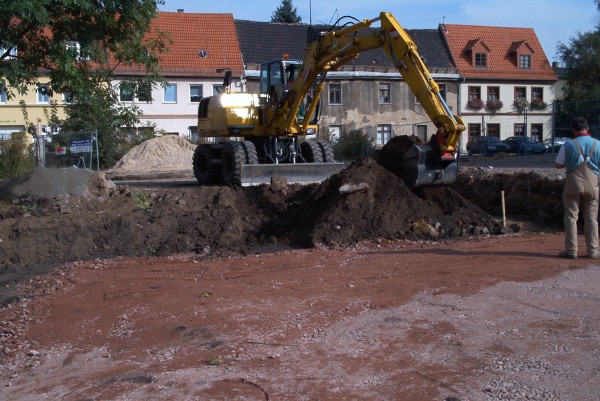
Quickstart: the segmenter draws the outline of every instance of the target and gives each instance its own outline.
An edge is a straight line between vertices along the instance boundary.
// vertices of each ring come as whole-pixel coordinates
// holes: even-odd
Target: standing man
[[[565,142],[561,147],[555,161],[555,165],[558,170],[566,167],[566,176],[563,193],[565,237],[565,250],[559,253],[560,257],[577,259],[577,223],[580,206],[582,211],[584,223],[584,235],[586,244],[587,256],[593,259],[600,257],[600,251],[598,241],[598,224],[597,220],[599,191],[598,180],[600,161],[600,144],[588,134],[589,127],[585,118],[577,117],[572,120],[572,129],[574,138]]]

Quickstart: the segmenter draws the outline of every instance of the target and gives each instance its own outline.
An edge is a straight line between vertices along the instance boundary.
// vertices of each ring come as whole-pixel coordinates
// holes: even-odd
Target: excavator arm
[[[324,87],[326,74],[330,71],[334,71],[356,58],[362,52],[378,48],[383,48],[438,130],[436,137],[435,152],[426,145],[422,145],[414,151],[414,161],[398,161],[408,165],[408,169],[417,168],[410,179],[411,186],[443,185],[453,182],[456,177],[456,164],[457,144],[465,125],[460,117],[453,115],[441,95],[439,87],[432,77],[417,51],[417,47],[408,34],[390,13],[382,12],[378,18],[364,20],[336,31],[329,31],[309,44],[299,74],[284,99],[274,111],[273,129],[290,134],[305,132],[309,123],[308,118],[303,121],[297,120],[297,113],[303,103],[307,104],[306,114],[310,116],[315,112],[322,91]],[[365,30],[380,21],[381,27],[375,34]],[[410,166],[412,162],[420,165]]]

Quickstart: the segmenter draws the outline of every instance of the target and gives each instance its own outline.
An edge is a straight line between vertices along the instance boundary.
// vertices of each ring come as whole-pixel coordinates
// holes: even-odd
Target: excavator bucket
[[[406,152],[405,152],[399,163],[400,175],[407,185],[412,188],[450,185],[456,181],[458,173],[458,164],[456,160],[442,160],[439,156],[439,152],[436,153],[429,144],[415,144]]]
[[[430,144],[423,143],[414,136],[398,136],[391,139],[381,150],[379,154],[379,163],[403,179],[406,185],[412,188],[450,185],[457,179],[458,171],[458,162],[454,159],[445,160],[441,158],[439,150],[434,150]]]
[[[241,184],[245,186],[254,185],[266,184],[270,183],[273,177],[279,177],[284,179],[289,183],[297,183],[304,184],[321,182],[340,171],[345,167],[345,163],[302,163],[292,164],[283,163],[279,164],[241,164]]]

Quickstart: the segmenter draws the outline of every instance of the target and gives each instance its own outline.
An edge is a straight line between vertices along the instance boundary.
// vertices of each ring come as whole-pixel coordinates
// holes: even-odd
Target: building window
[[[50,89],[48,84],[38,84],[37,91],[37,103],[40,104],[48,104],[50,101]]]
[[[73,103],[74,99],[74,95],[70,93],[62,93],[62,102],[66,104],[70,104]]]
[[[390,96],[390,83],[379,83],[379,104],[389,104],[391,103]]]
[[[132,87],[131,84],[123,83],[121,83],[119,89],[119,97],[121,102],[133,102],[134,98],[134,92]]]
[[[419,124],[417,125],[416,126],[416,133],[417,137],[426,142],[428,141],[427,136],[427,125]]]
[[[0,104],[6,104],[7,102],[7,92],[5,87],[0,87]]]
[[[487,53],[476,53],[475,56],[475,62],[474,66],[477,68],[487,68]]]
[[[519,68],[526,69],[531,69],[531,55],[519,55]]]
[[[17,55],[17,48],[15,47],[13,47],[7,50],[6,48],[0,47],[0,58],[1,60],[4,55],[4,58],[2,59],[11,59],[16,57]]]
[[[518,124],[514,124],[514,136],[525,136],[525,125],[522,123],[516,123]]]
[[[532,102],[535,100],[543,101],[544,100],[543,95],[543,88],[539,87],[532,87],[531,91],[532,95]]]
[[[147,102],[151,102],[152,100],[152,86],[149,84],[140,84],[138,88],[137,95],[137,99],[140,101]]]
[[[481,136],[481,124],[468,124],[468,132],[469,138],[480,136]]]
[[[376,141],[378,145],[383,145],[387,143],[391,138],[392,131],[391,130],[391,125],[387,124],[381,124],[377,126],[377,141]]]
[[[213,85],[213,96],[215,96],[224,92],[224,86],[222,85]]]
[[[488,87],[487,92],[487,99],[490,100],[499,100],[500,96],[499,91],[500,93],[500,88],[498,87]]]
[[[189,134],[188,132],[189,138],[192,142],[197,143],[199,140],[198,130],[197,126],[190,126],[188,127],[189,131]]]
[[[200,102],[203,96],[203,86],[201,85],[190,85],[190,102],[195,103]]]
[[[469,101],[473,101],[480,100],[481,98],[481,87],[477,86],[469,86],[468,89],[468,99]]]
[[[487,136],[493,136],[500,137],[500,124],[495,123],[493,124],[487,124]]]
[[[538,142],[541,142],[543,139],[543,124],[531,124],[531,137],[536,138],[537,138]]]
[[[439,92],[443,100],[446,102],[447,85],[444,83],[440,84],[438,84],[439,86]]]
[[[477,86],[468,86],[468,95],[467,108],[473,110],[479,110],[484,107],[484,103],[481,99],[481,87]]]
[[[329,128],[329,137],[332,142],[336,142],[340,139],[342,131],[342,126],[340,125],[330,125]]]
[[[341,83],[329,83],[329,104],[334,105],[341,105],[342,103]]]
[[[172,84],[168,83],[164,88],[164,102],[167,103],[176,103],[177,101],[177,84]]]
[[[526,91],[526,87],[515,87],[514,90],[514,99],[518,99],[522,98],[525,99],[527,98]]]

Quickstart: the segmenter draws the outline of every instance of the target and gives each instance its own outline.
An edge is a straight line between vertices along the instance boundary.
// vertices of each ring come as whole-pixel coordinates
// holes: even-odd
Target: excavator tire
[[[331,163],[335,161],[334,158],[334,153],[333,146],[330,142],[326,141],[317,141],[317,142],[321,149],[323,157],[323,162],[327,163]]]
[[[193,156],[193,169],[194,175],[200,185],[208,185],[217,183],[220,178],[218,164],[211,163],[211,146],[207,144],[201,144],[196,147]]]
[[[223,182],[230,185],[240,185],[242,180],[241,165],[246,163],[246,153],[243,144],[238,141],[231,141],[226,143],[225,142],[221,158],[221,174]]]
[[[323,163],[323,152],[321,147],[318,141],[311,140],[307,140],[300,144],[300,150],[304,159],[308,163]]]
[[[245,164],[258,164],[258,157],[256,148],[253,142],[249,141],[243,141],[239,143],[241,143],[244,150],[245,156]]]

